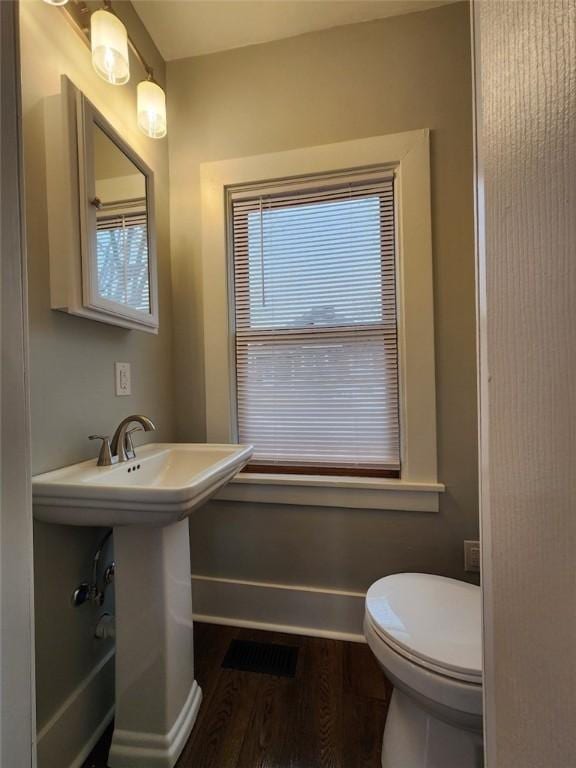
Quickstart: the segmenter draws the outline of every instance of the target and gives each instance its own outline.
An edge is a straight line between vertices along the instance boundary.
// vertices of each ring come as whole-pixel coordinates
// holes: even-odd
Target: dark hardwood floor
[[[196,676],[204,697],[194,730],[177,764],[177,768],[379,768],[382,737],[391,688],[366,645],[361,644],[195,623],[195,650]],[[235,638],[295,646],[300,649],[295,678],[285,678],[220,668],[230,641]],[[104,768],[111,735],[110,728],[85,764],[84,768]]]

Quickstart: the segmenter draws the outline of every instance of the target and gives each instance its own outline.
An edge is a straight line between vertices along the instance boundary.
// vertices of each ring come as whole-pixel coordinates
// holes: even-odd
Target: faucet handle
[[[110,437],[101,435],[90,435],[88,439],[92,440],[101,439],[102,443],[98,457],[97,466],[111,466],[114,462],[112,455],[110,441]]]
[[[136,457],[135,449],[132,438],[132,433],[139,431],[144,431],[142,426],[139,425],[128,430],[125,435],[125,450],[127,458],[131,459]]]

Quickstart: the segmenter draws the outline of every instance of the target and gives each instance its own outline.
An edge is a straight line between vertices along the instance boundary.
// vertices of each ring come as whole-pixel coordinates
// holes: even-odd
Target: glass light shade
[[[55,6],[60,6],[64,5],[69,1],[67,0],[44,0],[47,4]]]
[[[93,67],[100,76],[108,82],[115,85],[122,85],[128,82],[130,75],[129,71],[128,38],[126,29],[120,20],[113,14],[105,10],[98,10],[91,15],[91,42]]]
[[[164,137],[167,132],[166,107],[166,100],[164,91],[160,86],[151,81],[141,81],[137,87],[137,120],[139,128],[148,136],[156,139]]]

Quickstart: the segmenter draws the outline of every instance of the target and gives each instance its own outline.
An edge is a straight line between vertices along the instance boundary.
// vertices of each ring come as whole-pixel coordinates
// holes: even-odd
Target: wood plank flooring
[[[391,688],[367,646],[361,644],[195,623],[195,652],[196,676],[204,696],[200,712],[192,734],[177,764],[177,768],[380,768],[381,742]],[[229,643],[234,638],[264,642],[273,642],[299,647],[299,657],[295,678],[284,678],[220,668]],[[105,768],[111,733],[109,729],[83,768]]]

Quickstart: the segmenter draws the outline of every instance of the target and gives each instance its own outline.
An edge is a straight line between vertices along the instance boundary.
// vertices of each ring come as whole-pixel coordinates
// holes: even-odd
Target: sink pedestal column
[[[191,580],[188,519],[165,527],[126,526],[114,528],[116,627],[116,689],[115,726],[108,764],[112,768],[173,768],[191,732],[201,702],[201,691],[194,679]]]

